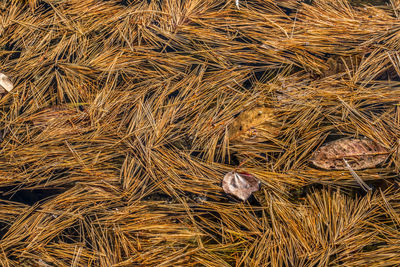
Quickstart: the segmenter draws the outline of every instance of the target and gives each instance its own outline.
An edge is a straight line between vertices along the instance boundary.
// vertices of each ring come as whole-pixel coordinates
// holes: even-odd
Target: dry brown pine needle
[[[400,1],[366,0],[255,0],[249,1],[205,0],[151,0],[145,1],[121,0],[0,0],[0,124],[0,266],[116,266],[400,266],[400,203],[400,102]],[[327,144],[322,143],[335,137],[347,137]],[[239,163],[247,173],[233,170]],[[356,178],[365,191],[354,184]]]

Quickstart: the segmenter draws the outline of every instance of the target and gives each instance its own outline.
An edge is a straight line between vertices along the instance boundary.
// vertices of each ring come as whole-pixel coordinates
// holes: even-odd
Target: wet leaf
[[[358,170],[362,169],[371,168],[385,161],[388,156],[389,151],[377,143],[369,139],[342,138],[328,143],[319,148],[313,155],[310,161],[317,167],[324,169],[334,169],[339,170],[348,169],[348,166],[354,170]],[[346,161],[348,163],[347,167]]]
[[[239,173],[234,171],[226,174],[223,179],[222,186],[225,193],[233,195],[240,199],[244,201],[250,197],[252,193],[258,191],[260,186],[260,181],[254,176],[250,174],[246,173]]]
[[[230,130],[230,139],[233,140],[254,139],[271,136],[272,137],[277,136],[279,132],[277,125],[275,116],[272,108],[262,107],[257,107],[243,112],[237,117]]]

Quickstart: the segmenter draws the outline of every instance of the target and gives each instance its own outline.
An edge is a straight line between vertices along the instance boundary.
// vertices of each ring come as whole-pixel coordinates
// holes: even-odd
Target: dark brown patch
[[[315,166],[324,169],[334,169],[338,170],[347,169],[343,160],[345,158],[353,170],[372,168],[386,160],[388,156],[388,150],[374,141],[367,139],[342,138],[338,140],[328,143],[320,148],[315,152],[310,160]]]

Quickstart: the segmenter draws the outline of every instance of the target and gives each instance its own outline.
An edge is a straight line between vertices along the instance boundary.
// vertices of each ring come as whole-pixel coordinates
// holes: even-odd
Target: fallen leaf
[[[366,138],[362,139],[347,138],[343,138],[328,143],[321,147],[315,152],[310,160],[315,166],[324,169],[329,169],[342,170],[350,168],[356,170],[371,168],[385,161],[388,156],[389,152],[386,148],[371,140]]]
[[[252,193],[258,191],[260,186],[260,181],[252,175],[247,173],[239,173],[234,171],[228,173],[225,175],[222,183],[222,187],[225,193],[233,195],[240,199],[244,201],[250,197]]]
[[[272,108],[262,107],[258,107],[242,112],[235,120],[230,129],[230,140],[256,139],[270,136],[273,137],[279,135],[279,130],[276,124],[276,118]]]
[[[9,78],[4,74],[2,73],[0,73],[0,93],[5,93],[9,92],[14,88],[13,84]]]

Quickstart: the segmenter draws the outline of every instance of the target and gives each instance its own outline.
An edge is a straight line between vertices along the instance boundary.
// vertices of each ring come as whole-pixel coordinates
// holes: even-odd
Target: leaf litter
[[[386,160],[389,155],[389,151],[377,143],[371,140],[365,138],[361,139],[347,138],[343,138],[327,143],[314,152],[312,157],[310,160],[314,165],[320,168],[326,169],[341,170],[349,168],[356,170],[372,168]]]
[[[247,173],[241,173],[233,171],[226,174],[223,179],[222,183],[222,187],[225,193],[234,195],[235,196],[243,201],[247,200],[252,194],[254,192],[258,191],[260,186],[260,181],[252,175]]]
[[[0,226],[1,266],[339,266],[398,266],[400,214],[399,153],[400,124],[399,101],[399,1],[387,1],[379,6],[353,4],[346,0],[284,1],[241,1],[239,11],[235,1],[218,0],[120,1],[82,0],[65,1],[11,0],[0,2],[0,70],[13,82],[13,93],[5,96],[1,102],[0,130],[4,132],[0,157]],[[317,168],[309,164],[315,149],[331,135],[355,139],[362,135],[387,150],[357,142],[346,147],[372,147],[377,154],[351,156],[339,149],[340,158],[329,158],[334,168]],[[250,201],[236,201],[226,195],[220,182],[227,173],[234,185],[246,188],[247,180],[254,182],[247,189],[255,190],[260,180],[263,184]],[[40,192],[47,196],[32,204],[21,193]],[[356,177],[364,179],[372,189],[362,193],[354,184]],[[245,169],[250,175],[232,170],[244,156]],[[43,193],[54,188],[55,196]],[[239,200],[247,198],[247,193],[240,195]],[[198,196],[207,196],[200,202]]]
[[[259,141],[264,138],[265,140],[268,136],[275,137],[279,134],[279,130],[273,108],[261,107],[256,107],[244,111],[236,118],[233,124],[230,129],[230,138],[232,141],[239,140],[253,139],[254,140]]]

